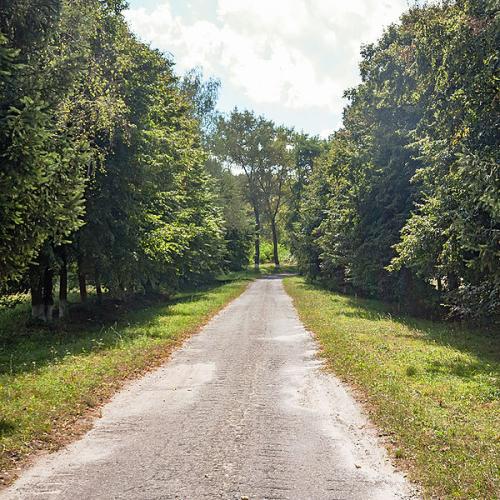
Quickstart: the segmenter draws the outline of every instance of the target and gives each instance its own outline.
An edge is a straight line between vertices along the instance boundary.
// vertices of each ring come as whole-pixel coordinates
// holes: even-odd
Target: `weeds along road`
[[[278,275],[254,281],[245,292],[218,315],[198,334],[185,343],[164,366],[129,386],[104,407],[102,417],[84,438],[58,453],[42,458],[9,489],[0,494],[1,499],[57,499],[163,498],[199,499],[203,498],[294,499],[367,499],[414,498],[416,494],[404,477],[393,469],[373,430],[352,398],[338,380],[322,371],[315,342],[302,326]]]

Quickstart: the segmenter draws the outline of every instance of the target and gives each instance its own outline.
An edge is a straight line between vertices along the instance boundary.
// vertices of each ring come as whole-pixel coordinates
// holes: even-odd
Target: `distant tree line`
[[[481,319],[498,318],[500,307],[500,267],[499,68],[500,20],[497,2],[485,0],[458,0],[409,9],[397,25],[390,26],[377,43],[363,48],[360,69],[363,83],[345,93],[350,102],[344,112],[344,126],[330,138],[327,148],[315,161],[292,222],[292,244],[301,271],[311,278],[319,279],[340,290],[395,302],[411,312],[434,314],[438,311],[454,318]]]
[[[127,3],[121,0],[14,0],[1,3],[0,30],[0,291],[31,290],[33,317],[49,322],[53,316],[55,282],[59,284],[58,314],[61,318],[67,314],[68,273],[77,278],[81,299],[85,302],[90,284],[100,300],[104,291],[119,297],[135,292],[150,293],[163,288],[171,290],[184,283],[198,283],[227,268],[240,268],[247,264],[251,234],[241,187],[223,168],[210,171],[206,144],[213,122],[218,83],[204,80],[197,70],[181,78],[174,76],[172,60],[135,39],[121,15]]]
[[[235,109],[227,116],[219,116],[212,145],[214,156],[221,163],[229,165],[236,171],[240,170],[248,203],[251,207],[254,219],[254,265],[258,269],[260,261],[260,246],[264,225],[269,225],[273,249],[273,261],[276,267],[280,266],[279,251],[279,216],[283,213],[289,199],[290,186],[296,170],[294,155],[300,135],[288,128],[277,125],[272,121],[248,111],[241,111]]]

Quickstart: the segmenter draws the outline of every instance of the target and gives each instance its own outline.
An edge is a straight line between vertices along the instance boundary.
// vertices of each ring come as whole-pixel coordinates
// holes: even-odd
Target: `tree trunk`
[[[271,221],[271,225],[273,244],[273,255],[275,267],[277,268],[280,266],[278,248],[278,238],[277,233],[276,222],[273,218]]]
[[[261,228],[260,221],[260,215],[258,207],[254,204],[255,228],[255,249],[254,266],[257,271],[260,266],[260,232]]]
[[[459,286],[459,280],[456,274],[454,273],[450,273],[447,275],[447,279],[448,291],[452,291],[457,289]]]
[[[100,275],[98,271],[96,271],[95,274],[95,283],[96,291],[97,301],[100,305],[102,302],[102,288],[100,279]]]
[[[44,272],[43,281],[43,299],[45,315],[46,321],[51,322],[53,318],[53,308],[54,304],[53,295],[53,271],[50,267],[46,267]]]
[[[32,318],[37,320],[46,321],[45,310],[43,298],[43,286],[42,273],[41,266],[38,265],[30,271],[30,280],[31,302],[31,314]]]
[[[87,298],[87,292],[86,277],[85,273],[83,269],[83,264],[81,256],[78,260],[78,278],[80,294],[80,299],[82,303],[86,302]]]
[[[66,250],[63,246],[60,250],[60,255],[61,261],[59,275],[59,318],[63,318],[67,317],[68,313],[68,304],[67,300],[68,290],[68,282],[67,263],[67,259]]]
[[[339,278],[339,287],[342,292],[342,293],[347,294],[347,290],[346,271],[344,266],[339,266],[338,274]]]
[[[144,283],[144,292],[146,296],[151,296],[155,294],[155,289],[154,285],[150,279],[147,279]]]

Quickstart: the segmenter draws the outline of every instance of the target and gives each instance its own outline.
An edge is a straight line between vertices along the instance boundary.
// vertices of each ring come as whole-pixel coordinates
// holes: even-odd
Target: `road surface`
[[[130,385],[103,408],[103,415],[82,439],[61,451],[42,458],[9,489],[0,494],[1,499],[245,499],[368,499],[415,498],[414,490],[390,464],[376,434],[347,390],[337,379],[322,370],[316,343],[301,324],[278,276],[254,281],[244,293],[221,312],[199,333],[186,342],[165,365]]]

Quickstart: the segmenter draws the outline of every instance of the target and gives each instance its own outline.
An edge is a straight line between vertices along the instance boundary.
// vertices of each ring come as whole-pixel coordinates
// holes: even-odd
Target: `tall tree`
[[[393,263],[394,270],[406,265],[426,280],[440,283],[445,293],[445,301],[452,316],[467,318],[491,317],[500,311],[500,179],[498,83],[497,71],[499,62],[500,22],[497,9],[492,3],[475,0],[464,0],[448,5],[415,11],[411,19],[415,41],[413,51],[409,53],[409,69],[420,82],[416,95],[424,105],[425,113],[415,130],[423,166],[413,179],[421,185],[421,195],[416,209],[404,226],[401,242],[396,246],[398,254]]]
[[[344,113],[344,129],[330,139],[330,152],[321,158],[318,174],[326,185],[326,209],[321,213],[302,206],[299,226],[302,242],[299,246],[299,261],[317,261],[314,272],[334,281],[341,281],[364,294],[397,301],[409,308],[426,311],[444,302],[454,317],[484,318],[499,315],[500,291],[498,187],[498,84],[495,73],[498,62],[498,18],[491,4],[475,0],[462,0],[410,9],[402,18],[400,24],[389,27],[378,42],[363,49],[361,66],[362,84],[346,93],[350,102]],[[309,200],[322,192],[321,180],[312,182],[306,195]]]
[[[105,288],[118,294],[152,288],[162,282],[171,289],[182,281],[205,279],[221,269],[224,250],[222,211],[217,202],[213,183],[205,168],[206,158],[200,123],[208,109],[198,105],[199,96],[188,93],[173,73],[171,61],[160,53],[137,41],[128,29],[122,14],[125,4],[122,0],[60,1],[41,0],[35,4],[26,0],[15,0],[0,22],[4,35],[0,36],[1,91],[0,122],[1,164],[0,177],[0,270],[2,283],[24,274],[29,266],[34,316],[48,321],[52,317],[54,276],[60,276],[60,316],[66,311],[68,272],[76,267],[82,299],[86,299],[87,281],[93,282],[99,294]]]
[[[227,163],[234,168],[242,170],[246,178],[247,196],[252,208],[255,222],[254,235],[254,265],[257,270],[260,264],[260,245],[262,209],[262,193],[258,178],[258,164],[263,153],[258,141],[259,129],[265,122],[263,117],[258,118],[252,113],[248,111],[240,112],[235,108],[227,118],[223,117],[218,118],[216,135],[214,139],[214,152],[221,161]]]
[[[278,250],[278,232],[277,219],[284,204],[285,198],[289,189],[293,159],[292,131],[282,127],[277,127],[271,122],[261,122],[257,137],[260,154],[257,160],[255,172],[258,185],[261,191],[265,214],[270,225],[273,245],[273,258],[276,268],[280,265]]]
[[[231,169],[225,166],[213,156],[207,163],[208,171],[213,178],[219,206],[222,210],[224,222],[224,235],[225,243],[224,268],[234,271],[238,271],[248,266],[253,239],[251,208],[245,196],[245,177],[241,174],[234,174]]]
[[[275,266],[279,266],[277,218],[283,203],[290,176],[292,161],[292,132],[284,127],[276,127],[274,123],[262,117],[256,117],[253,113],[246,111],[241,112],[236,109],[227,117],[219,117],[215,141],[215,151],[219,158],[236,168],[242,170],[246,179],[247,195],[253,210],[255,223],[255,236],[254,240],[255,252],[255,267],[259,268],[260,256],[260,240],[263,218],[267,218],[270,225],[273,242],[273,254]]]
[[[307,211],[310,205],[316,205],[315,199],[309,199],[305,200],[310,182],[313,180],[313,172],[318,164],[318,160],[321,156],[326,148],[327,142],[316,137],[307,135],[303,133],[295,133],[293,136],[293,167],[291,172],[290,191],[290,197],[287,209],[286,229],[292,253],[305,257],[304,248],[299,248],[305,243],[303,234],[301,234],[301,226],[302,210]],[[319,175],[314,177],[319,180]]]
[[[41,263],[54,264],[49,255],[37,255],[49,248],[45,242],[50,241],[55,245],[61,244],[82,224],[84,184],[86,179],[83,174],[90,159],[90,146],[85,136],[80,133],[77,123],[68,119],[66,107],[79,84],[85,58],[85,48],[80,46],[81,39],[85,39],[89,28],[84,22],[72,26],[72,37],[67,36],[69,13],[79,13],[84,19],[90,8],[83,2],[40,1],[34,9],[30,2],[15,0],[6,7],[0,26],[7,39],[7,46],[15,49],[18,68],[3,81],[0,126],[1,160],[0,181],[0,233],[0,282],[19,277],[31,263],[37,262],[30,271],[31,276],[38,269],[47,279],[32,278],[32,284],[47,288],[47,293],[35,290],[32,297],[45,297],[44,311],[50,311],[51,294],[50,269],[46,273]],[[41,304],[33,304],[35,315],[41,314]],[[72,16],[72,21],[77,20],[78,16]]]

